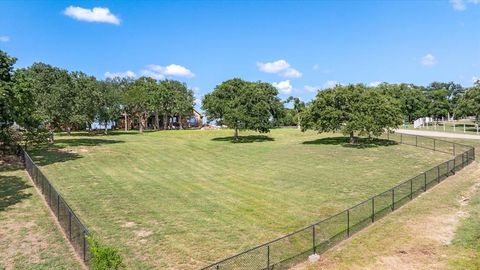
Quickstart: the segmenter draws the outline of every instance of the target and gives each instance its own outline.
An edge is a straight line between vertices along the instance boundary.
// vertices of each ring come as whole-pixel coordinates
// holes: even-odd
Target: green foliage
[[[290,96],[286,101],[286,103],[291,103],[293,104],[293,108],[290,112],[292,115],[293,113],[293,119],[296,123],[297,126],[300,130],[301,126],[301,113],[305,110],[306,106],[305,102],[302,101],[297,97]]]
[[[215,87],[214,91],[206,95],[203,101],[203,107],[210,122],[214,120],[220,124],[224,124],[235,130],[235,139],[238,140],[238,130],[254,130],[263,133],[269,132],[269,129],[274,125],[272,120],[279,117],[283,111],[283,105],[277,96],[278,92],[271,84],[260,82],[249,82],[237,78],[226,81]]]
[[[117,249],[112,247],[103,245],[93,236],[88,236],[87,239],[89,245],[91,256],[92,256],[91,261],[91,266],[93,270],[115,270],[120,269],[124,267],[123,261]]]
[[[107,133],[107,125],[106,125],[109,121],[113,121],[117,119],[120,114],[122,110],[121,101],[122,101],[123,91],[120,81],[112,80],[109,79],[105,81],[101,81],[97,82],[96,86],[93,91],[95,97],[95,101],[93,106],[91,107],[95,113],[94,116],[99,122],[105,124],[105,133]]]
[[[140,128],[140,132],[142,132],[146,126],[147,115],[150,107],[151,109],[150,94],[155,91],[154,89],[158,87],[155,80],[151,78],[147,77],[140,77],[131,84],[130,84],[125,93],[123,98],[124,104],[128,107],[130,112],[138,118]]]
[[[312,129],[321,132],[331,132],[340,131],[345,135],[349,135],[352,143],[356,134],[363,136],[377,136],[381,134],[386,130],[390,130],[398,127],[402,122],[401,112],[394,102],[387,96],[375,89],[369,89],[362,84],[351,85],[346,86],[338,85],[332,88],[319,92],[315,100],[302,115],[302,130]]]
[[[427,100],[425,94],[421,88],[412,84],[393,84],[381,83],[377,88],[384,94],[392,98],[392,99],[399,107],[405,119],[409,122],[413,122],[414,120],[427,115]]]
[[[480,81],[477,81],[473,87],[469,89],[462,95],[458,98],[457,105],[454,111],[456,115],[461,117],[470,116],[475,116],[477,123],[480,119]]]

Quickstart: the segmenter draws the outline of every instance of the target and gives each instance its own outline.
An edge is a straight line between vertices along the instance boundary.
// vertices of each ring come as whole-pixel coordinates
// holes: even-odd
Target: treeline
[[[478,122],[480,115],[480,86],[478,82],[472,87],[466,88],[452,82],[447,83],[435,82],[425,87],[411,84],[393,84],[383,83],[373,87],[360,84],[338,85],[329,89],[319,90],[317,96],[311,101],[306,103],[295,96],[283,101],[279,99],[277,89],[267,82],[250,82],[235,78],[221,83],[210,93],[205,96],[202,106],[209,120],[233,128],[237,139],[238,130],[247,129],[267,133],[271,127],[297,125],[301,130],[312,129],[320,132],[341,131],[352,138],[357,134],[371,136],[421,117],[433,117],[437,119],[449,119],[468,116],[475,116]],[[105,133],[108,122],[116,122],[122,115],[131,119],[141,132],[147,127],[148,118],[153,115],[153,128],[159,129],[162,122],[164,130],[172,126],[170,117],[174,116],[180,118],[178,122],[182,128],[181,118],[191,116],[194,105],[194,94],[185,84],[174,80],[155,80],[149,77],[131,78],[118,78],[99,80],[82,72],[72,72],[43,63],[36,63],[27,68],[13,69],[17,59],[0,50],[0,122],[1,126],[0,141],[4,145],[9,141],[22,141],[26,144],[48,140],[53,141],[54,130],[66,130],[69,134],[72,129],[86,128],[93,122],[105,123]],[[23,129],[13,135],[11,126],[15,122]]]
[[[378,91],[392,98],[392,100],[399,108],[405,122],[411,123],[416,119],[423,117],[430,117],[447,120],[469,115],[471,116],[476,115],[470,108],[465,111],[466,107],[465,103],[467,96],[464,94],[470,90],[478,88],[476,85],[470,88],[465,88],[458,84],[451,82],[446,83],[440,82],[434,82],[427,86],[420,86],[412,84],[393,84],[383,83],[374,87],[368,87],[364,85],[363,87]],[[303,110],[309,104],[290,96],[290,100],[293,104],[293,108],[286,109],[284,118],[280,120],[282,125],[291,126],[298,125],[298,113]]]
[[[139,128],[141,133],[146,126],[150,114],[156,115],[152,126],[158,130],[160,121],[159,117],[163,117],[163,128],[168,129],[170,116],[181,118],[191,115],[194,107],[194,94],[184,83],[173,80],[163,80],[159,81],[146,77],[141,77],[137,79],[127,78],[118,78],[99,80],[82,72],[76,71],[72,72],[43,63],[35,63],[28,68],[14,69],[14,65],[17,59],[0,50],[0,109],[1,139],[4,144],[10,141],[17,141],[21,140],[27,143],[45,140],[47,138],[53,142],[54,130],[66,130],[69,134],[72,129],[83,129],[89,127],[92,122],[104,123],[106,132],[107,123],[111,121],[117,121],[121,115],[128,115]],[[16,132],[19,128],[11,129],[14,122],[21,126],[21,132]]]

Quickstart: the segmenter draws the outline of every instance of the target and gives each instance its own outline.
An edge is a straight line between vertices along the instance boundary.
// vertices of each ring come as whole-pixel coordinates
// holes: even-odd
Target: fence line
[[[47,204],[56,217],[66,236],[72,246],[76,252],[83,260],[86,264],[90,259],[90,255],[89,246],[86,238],[90,235],[88,231],[60,193],[56,189],[33,161],[26,151],[20,149],[19,153],[24,163],[26,170],[37,187],[41,192]]]
[[[283,269],[303,260],[310,254],[320,254],[345,239],[405,204],[429,189],[475,160],[475,147],[439,139],[415,135],[399,134],[395,133],[391,134],[387,133],[381,137],[398,143],[410,145],[448,154],[452,154],[453,158],[442,163],[383,192],[327,218],[279,238],[257,246],[204,267],[202,270],[222,270],[227,269],[264,270]]]

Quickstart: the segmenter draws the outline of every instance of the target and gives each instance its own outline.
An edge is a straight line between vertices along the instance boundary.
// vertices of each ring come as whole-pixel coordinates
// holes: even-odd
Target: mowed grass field
[[[72,136],[57,136],[56,144],[47,148],[30,150],[33,157],[89,229],[105,242],[119,248],[129,269],[197,269],[210,263],[280,236],[333,214],[434,166],[451,156],[407,145],[364,145],[360,147],[345,145],[338,134],[303,133],[294,129],[275,129],[265,137],[253,132],[241,132],[244,143],[231,143],[227,138],[234,133],[230,130],[159,131],[140,134],[133,132],[117,132],[108,136],[91,136],[85,133]]]
[[[19,159],[13,156],[0,156],[0,270],[19,269],[54,269],[77,270],[84,269],[75,258],[73,251],[59,229],[55,224],[53,218],[43,200],[29,179]]]

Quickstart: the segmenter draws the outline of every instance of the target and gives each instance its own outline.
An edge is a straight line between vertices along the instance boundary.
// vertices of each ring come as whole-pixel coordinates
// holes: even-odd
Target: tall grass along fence
[[[405,144],[445,153],[452,155],[452,159],[446,161],[432,168],[385,191],[334,215],[284,236],[255,247],[202,268],[202,270],[246,269],[259,270],[284,269],[306,259],[309,255],[322,253],[331,247],[378,220],[389,213],[394,211],[403,205],[429,189],[475,160],[475,149],[470,146],[438,139],[427,137],[394,133],[382,135],[381,139],[387,139],[397,143]]]
[[[55,215],[58,221],[65,233],[68,239],[78,255],[79,255],[87,265],[90,258],[89,246],[87,240],[89,233],[87,229],[61,195],[33,161],[26,151],[20,149],[20,155],[25,165],[26,169],[34,183],[41,192],[50,208]]]

